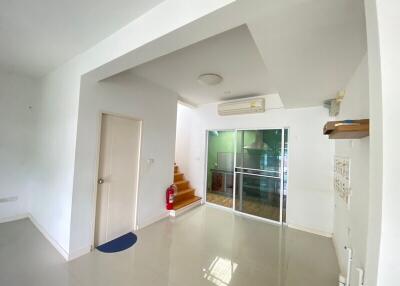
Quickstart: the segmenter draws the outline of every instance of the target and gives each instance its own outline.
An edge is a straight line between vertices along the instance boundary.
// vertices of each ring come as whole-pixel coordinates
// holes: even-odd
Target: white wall
[[[351,195],[349,207],[345,202],[338,194],[335,194],[335,208],[334,241],[341,271],[345,275],[347,275],[347,251],[343,248],[346,246],[350,247],[354,250],[351,277],[351,285],[358,285],[357,273],[354,268],[359,267],[365,270],[366,262],[367,241],[368,231],[369,187],[369,137],[353,140],[335,140],[335,155],[350,158],[351,162]],[[340,115],[335,119],[339,120],[350,119],[362,119],[369,118],[369,92],[368,69],[368,60],[366,55],[346,87],[346,94],[341,106]]]
[[[33,180],[33,173],[35,154],[35,133],[37,110],[38,97],[39,93],[37,82],[32,79],[0,71],[0,160],[0,199],[13,198],[14,201],[0,203],[0,221],[17,216],[26,215],[28,212],[30,192],[34,183]]]
[[[165,190],[173,181],[173,171],[175,140],[177,99],[178,95],[136,77],[130,73],[124,73],[99,83],[85,79],[82,84],[79,108],[79,116],[75,163],[74,186],[72,205],[70,256],[83,252],[89,248],[92,242],[95,204],[95,195],[97,187],[98,162],[100,129],[100,112],[106,112],[128,116],[138,119],[143,120],[138,203],[138,226],[142,227],[167,215],[165,207]],[[154,159],[154,163],[149,164],[148,159]]]
[[[369,81],[369,111],[370,115],[369,158],[370,173],[369,182],[369,220],[368,229],[367,256],[365,278],[365,284],[369,286],[373,286],[377,285],[380,248],[382,210],[383,153],[382,122],[382,97],[380,57],[380,47],[378,29],[378,23],[376,5],[376,0],[365,0],[366,21],[367,27],[368,51]]]
[[[31,201],[30,213],[37,223],[46,233],[63,251],[64,255],[68,254],[70,230],[71,210],[75,148],[76,140],[76,126],[78,118],[78,106],[80,77],[76,69],[68,66],[59,69],[41,80],[41,103],[38,109],[39,117],[37,134],[38,138],[38,159],[36,163],[36,186]]]
[[[175,154],[175,161],[179,166],[181,171],[189,172],[192,167],[191,164],[194,163],[187,159],[192,157],[191,155],[195,146],[191,144],[191,141],[194,141],[191,136],[193,133],[191,128],[196,128],[196,117],[193,112],[192,107],[184,103],[178,102],[177,113],[176,137]]]
[[[213,129],[256,128],[276,128],[289,127],[289,170],[287,222],[291,225],[304,228],[324,234],[331,235],[333,231],[333,214],[334,200],[332,186],[332,167],[334,148],[334,143],[322,134],[322,128],[328,119],[328,111],[321,107],[294,109],[283,109],[278,95],[266,96],[267,106],[271,109],[262,114],[229,116],[221,117],[217,115],[216,104],[203,105],[195,109],[179,106],[178,111],[178,117],[179,121],[191,122],[190,127],[186,128],[185,132],[177,131],[177,141],[184,142],[187,136],[191,137],[189,149],[177,149],[176,160],[180,166],[185,166],[182,170],[195,188],[198,195],[202,196],[205,189],[205,154],[206,130]],[[183,123],[178,122],[178,127]]]
[[[194,33],[189,37],[163,45],[156,45],[145,49],[140,53],[135,52],[141,47],[175,30],[232,2],[232,0],[195,0],[191,1],[167,0],[162,3],[85,52],[75,57],[41,79],[41,105],[38,112],[40,116],[39,122],[40,128],[37,133],[39,139],[38,150],[38,160],[35,167],[37,172],[35,180],[36,184],[30,211],[36,222],[41,228],[65,254],[69,254],[70,249],[72,198],[74,179],[75,153],[75,146],[77,138],[78,112],[79,104],[81,76],[102,66],[97,77],[103,78],[178,48],[197,41],[198,35]],[[207,37],[208,30],[200,36]],[[178,18],[176,11],[180,11]],[[83,244],[87,243],[86,239]]]
[[[400,26],[400,2],[395,0],[367,0],[366,5],[369,42],[369,59],[375,69],[370,73],[371,97],[370,109],[375,126],[381,127],[379,131],[372,134],[372,139],[378,142],[373,149],[371,143],[371,174],[373,187],[372,191],[376,200],[372,201],[374,216],[371,217],[373,231],[378,232],[381,226],[381,231],[378,235],[372,234],[368,245],[371,249],[371,266],[370,270],[372,279],[368,278],[369,285],[390,286],[399,284],[398,274],[400,270],[399,256],[400,252],[400,229],[399,225],[400,209],[398,203],[400,199],[400,194],[398,185],[400,172],[399,159],[400,134],[397,132],[399,119],[400,91],[399,79],[400,69],[400,34],[398,30]],[[378,271],[375,270],[378,264]]]

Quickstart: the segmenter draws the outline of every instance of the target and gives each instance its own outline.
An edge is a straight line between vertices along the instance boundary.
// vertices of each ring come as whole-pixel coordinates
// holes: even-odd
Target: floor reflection
[[[264,286],[336,286],[339,271],[333,245],[330,239],[236,215],[231,212],[203,205],[175,219],[168,218],[136,232],[139,240],[134,246],[123,252],[112,254],[107,254],[96,251],[67,263],[63,259],[51,245],[28,220],[0,224],[0,285],[18,285],[107,286],[111,285],[126,286],[139,285],[166,286]]]
[[[239,264],[235,263],[228,259],[219,257],[216,257],[209,267],[208,269],[203,269],[204,273],[205,271],[204,278],[206,279],[214,284],[218,286],[227,286],[230,284],[233,274],[235,271],[238,265]]]

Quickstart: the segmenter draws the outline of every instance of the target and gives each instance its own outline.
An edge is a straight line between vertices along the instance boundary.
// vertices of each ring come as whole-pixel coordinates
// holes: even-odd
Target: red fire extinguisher
[[[167,210],[172,210],[173,208],[173,204],[175,196],[176,191],[176,187],[173,183],[171,186],[167,188],[166,193],[166,206]]]

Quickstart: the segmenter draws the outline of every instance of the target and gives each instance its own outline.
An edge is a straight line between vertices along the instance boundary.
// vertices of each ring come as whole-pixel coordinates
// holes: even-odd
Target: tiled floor
[[[337,286],[338,267],[332,243],[329,239],[235,215],[229,212],[203,205],[175,219],[167,219],[152,225],[137,232],[138,242],[131,248],[126,251],[114,254],[104,254],[96,251],[68,263],[59,255],[33,225],[27,219],[8,223],[0,224],[0,285],[9,286],[27,285],[32,286],[97,285],[117,286],[134,285],[155,286],[164,285],[175,286],[192,285],[226,286],[233,285],[256,286],[260,285],[273,286]]]

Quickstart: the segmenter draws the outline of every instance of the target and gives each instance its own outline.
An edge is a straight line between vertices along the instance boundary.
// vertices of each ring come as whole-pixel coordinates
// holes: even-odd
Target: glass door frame
[[[289,145],[290,127],[285,127],[275,128],[269,127],[267,128],[239,128],[217,129],[206,129],[205,156],[205,175],[204,192],[205,204],[232,211],[236,214],[268,222],[274,224],[282,225],[287,222],[283,222],[283,210],[284,188],[284,171],[285,139],[285,130],[287,130],[287,141]],[[236,201],[236,175],[237,163],[236,159],[237,155],[237,141],[238,131],[256,131],[258,130],[281,130],[281,161],[279,173],[280,175],[280,217],[279,221],[277,221],[238,211],[235,209]],[[232,207],[227,207],[213,203],[207,201],[207,186],[208,154],[208,150],[209,132],[213,131],[232,131],[235,133],[234,152],[233,180],[233,186]],[[289,171],[287,171],[287,185],[288,187],[289,175]],[[286,199],[286,210],[287,208],[288,192],[287,190]],[[244,169],[250,169],[249,167]]]

